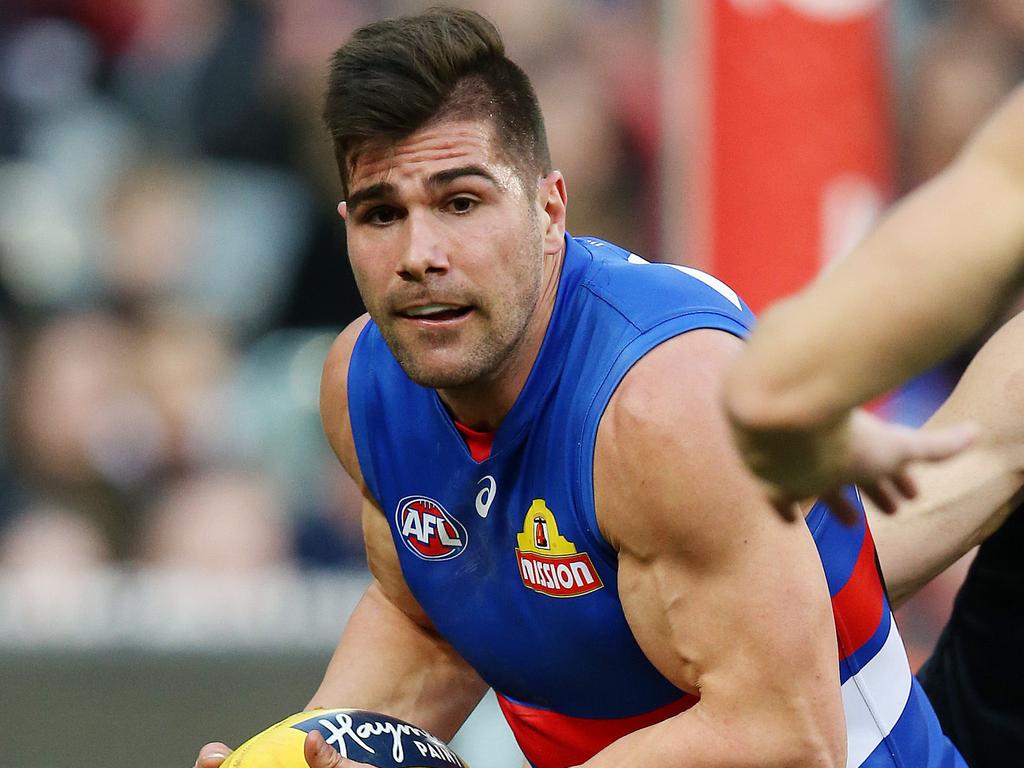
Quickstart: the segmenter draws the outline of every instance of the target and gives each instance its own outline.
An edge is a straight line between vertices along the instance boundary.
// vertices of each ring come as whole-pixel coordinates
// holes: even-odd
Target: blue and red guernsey
[[[566,238],[566,254],[553,315],[537,360],[516,403],[492,436],[477,435],[455,424],[434,391],[415,384],[404,374],[372,321],[356,342],[348,378],[349,409],[360,466],[368,488],[388,518],[406,582],[436,627],[492,687],[523,752],[535,768],[561,768],[582,763],[621,736],[685,711],[699,700],[662,677],[641,651],[626,621],[618,596],[616,554],[597,529],[591,472],[598,425],[612,393],[632,365],[660,342],[695,329],[708,328],[744,337],[754,318],[735,293],[715,278],[693,269],[650,263],[602,240]],[[940,731],[930,706],[911,675],[875,563],[874,550],[866,526],[844,528],[818,505],[807,518],[824,563],[835,612],[851,767],[959,768],[965,765]]]

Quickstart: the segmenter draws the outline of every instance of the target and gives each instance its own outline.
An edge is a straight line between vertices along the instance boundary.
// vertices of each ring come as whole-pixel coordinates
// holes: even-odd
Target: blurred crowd
[[[378,17],[419,10],[431,3],[402,0],[4,0],[0,16],[0,567],[68,569],[109,562],[241,572],[272,565],[288,568],[361,564],[357,491],[341,472],[320,433],[317,398],[321,362],[335,333],[363,310],[346,263],[334,160],[318,116],[327,56],[357,26]],[[602,236],[658,258],[659,48],[663,3],[656,0],[481,0],[469,4],[499,23],[512,56],[528,70],[544,106],[552,149],[572,194],[570,229]],[[901,136],[900,175],[904,189],[916,185],[947,163],[971,129],[1024,74],[1024,4],[1014,0],[898,0],[894,5],[894,102]],[[906,621],[933,628],[949,605],[948,585]],[[903,400],[902,409],[928,409],[956,375],[946,370],[924,398]]]
[[[347,267],[334,157],[318,117],[326,59],[354,28],[375,18],[423,9],[428,2],[344,0],[5,0],[0,13],[0,568],[64,571],[111,563],[238,573],[271,566],[290,568],[362,564],[358,492],[344,476],[321,436],[317,409],[320,366],[334,334],[363,310]],[[652,210],[657,142],[657,2],[582,1],[509,3],[490,0],[471,4],[500,24],[513,57],[526,63],[546,110],[551,142],[574,191],[573,229],[618,239],[649,252],[657,225]]]

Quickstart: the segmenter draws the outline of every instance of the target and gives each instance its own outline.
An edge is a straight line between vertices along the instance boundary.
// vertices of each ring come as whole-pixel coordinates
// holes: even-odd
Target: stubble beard
[[[460,390],[496,380],[514,364],[527,335],[529,325],[538,307],[543,279],[543,256],[537,244],[539,238],[528,238],[515,257],[519,263],[529,264],[529,268],[519,275],[515,284],[522,288],[514,297],[496,295],[486,307],[476,306],[473,311],[479,315],[471,320],[485,322],[481,337],[467,349],[453,365],[442,370],[419,359],[415,351],[403,342],[392,323],[378,325],[384,339],[399,364],[409,378],[422,386],[440,390]]]

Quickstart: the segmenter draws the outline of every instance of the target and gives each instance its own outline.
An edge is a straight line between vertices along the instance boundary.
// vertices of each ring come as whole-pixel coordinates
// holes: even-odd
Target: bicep
[[[697,331],[665,343],[643,358],[624,380],[602,420],[595,463],[595,488],[600,526],[619,553],[619,586],[624,611],[641,647],[660,672],[682,689],[701,692],[702,706],[723,715],[750,712],[752,721],[808,721],[841,739],[842,709],[839,695],[836,639],[827,587],[817,551],[805,525],[784,523],[768,506],[734,450],[718,400],[722,374],[740,348],[740,342],[715,331]],[[769,700],[776,709],[768,713],[762,705]]]
[[[696,564],[668,547],[642,558],[627,550],[619,556],[619,584],[624,612],[641,648],[663,675],[684,690],[702,695],[709,702],[745,706],[762,697],[798,703],[793,697],[825,702],[838,687],[837,655],[834,626],[820,567],[807,542],[795,543],[788,537],[767,536],[748,528],[732,545],[707,548],[718,555],[716,565]],[[774,522],[770,511],[763,510],[763,519]]]

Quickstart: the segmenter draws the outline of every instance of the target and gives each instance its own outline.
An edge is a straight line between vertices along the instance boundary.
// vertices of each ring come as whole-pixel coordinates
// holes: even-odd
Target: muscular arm
[[[793,496],[812,495],[853,477],[842,454],[858,436],[851,428],[850,409],[893,386],[956,350],[1005,309],[1024,284],[1024,87],[1018,89],[944,172],[903,200],[853,252],[803,292],[768,311],[728,380],[724,401],[745,456],[755,471]],[[912,444],[896,439],[894,464]],[[866,430],[865,435],[883,445],[889,433]],[[885,474],[884,467],[859,466],[863,474]]]
[[[435,630],[404,582],[385,515],[371,500],[364,500],[363,525],[368,561],[374,580],[352,614],[320,686],[310,702],[310,707],[357,707],[383,712],[412,722],[447,740],[452,737],[486,691],[486,685],[462,658]],[[339,459],[356,482],[362,484],[349,423],[346,388],[348,365],[355,339],[365,322],[365,317],[348,328],[334,344],[326,362],[321,387],[321,409],[326,435]]]
[[[765,504],[730,443],[725,420],[716,406],[722,375],[740,349],[741,341],[718,331],[695,331],[663,344],[643,358],[625,378],[604,415],[599,432],[595,462],[595,493],[600,527],[619,554],[619,590],[624,611],[642,649],[661,672],[683,690],[700,693],[700,702],[686,712],[618,740],[585,764],[589,768],[624,765],[698,768],[754,766],[820,767],[846,764],[845,731],[838,676],[836,637],[824,575],[813,542],[805,526],[791,526],[765,511]]]
[[[942,465],[921,465],[913,468],[914,479],[921,492],[918,498],[906,503],[898,516],[886,516],[868,504],[868,512],[879,557],[892,600],[896,606],[998,528],[1020,497],[1024,479],[1024,313],[1011,320],[992,337],[972,361],[951,396],[927,423],[935,427],[970,419],[983,428],[978,444]]]

